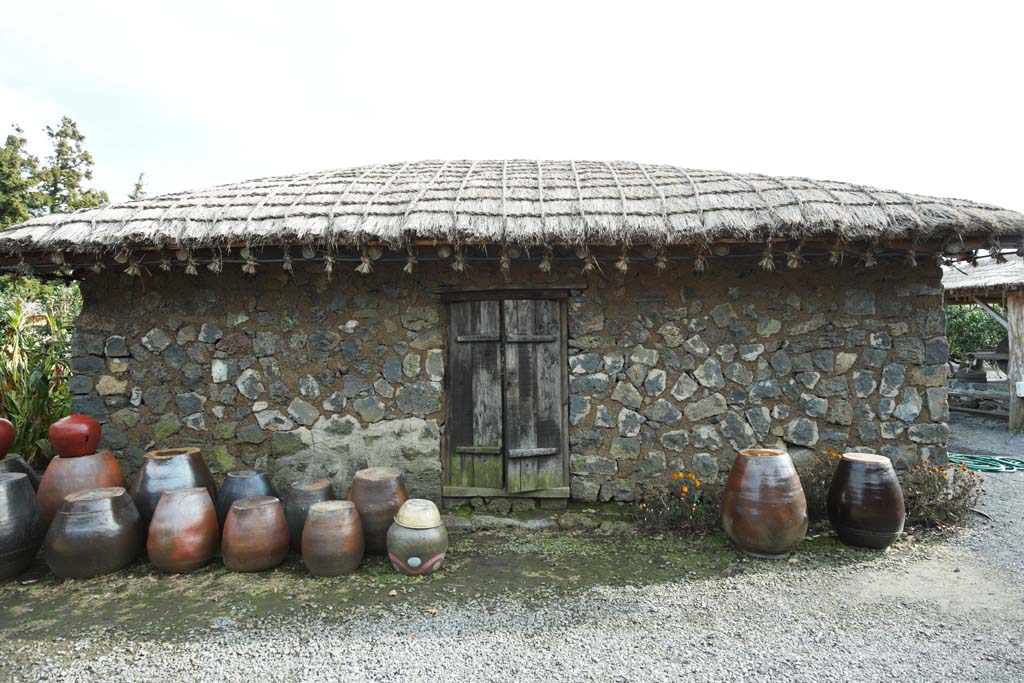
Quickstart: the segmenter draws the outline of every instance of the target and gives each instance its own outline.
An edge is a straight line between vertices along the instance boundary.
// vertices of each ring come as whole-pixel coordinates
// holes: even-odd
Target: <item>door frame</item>
[[[442,484],[442,496],[448,498],[477,497],[542,498],[570,498],[570,461],[568,428],[569,424],[568,333],[568,301],[569,286],[560,288],[500,289],[443,291],[437,293],[445,306],[446,321],[450,315],[448,304],[456,302],[493,300],[542,299],[559,301],[559,349],[561,372],[561,417],[562,487],[513,493],[508,491],[507,480],[504,488],[450,486]],[[443,483],[450,453],[449,428],[451,417],[450,387],[452,346],[449,323],[446,334],[444,388],[445,396],[445,428],[441,446],[442,481]],[[505,450],[505,440],[503,434],[502,445],[503,461],[508,462]],[[501,421],[504,429],[505,419],[503,402]],[[504,344],[500,352],[504,355]]]

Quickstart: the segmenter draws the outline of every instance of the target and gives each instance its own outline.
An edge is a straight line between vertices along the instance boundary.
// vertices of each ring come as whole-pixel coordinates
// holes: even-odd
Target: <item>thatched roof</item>
[[[945,267],[942,281],[948,300],[962,300],[977,296],[981,298],[999,297],[1006,291],[1024,289],[1024,259],[1016,256],[1009,256],[1005,263],[992,260],[980,261],[973,266],[965,262]]]
[[[669,244],[731,238],[753,241],[835,235],[846,241],[908,238],[918,240],[943,238],[949,234],[994,236],[1024,233],[1024,214],[970,201],[922,196],[840,182],[699,170],[625,162],[493,160],[489,161],[429,161],[390,164],[260,179],[195,191],[174,193],[72,213],[35,218],[0,234],[0,251],[101,251],[155,245],[216,246],[242,242],[254,244],[363,244],[375,240],[394,245],[412,238],[521,244],[556,243],[638,243]]]

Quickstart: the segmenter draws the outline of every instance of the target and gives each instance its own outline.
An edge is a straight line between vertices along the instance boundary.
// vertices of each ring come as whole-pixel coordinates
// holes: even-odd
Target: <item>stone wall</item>
[[[869,271],[812,264],[795,271],[765,273],[745,262],[715,263],[704,277],[679,269],[663,275],[635,265],[625,276],[610,268],[584,276],[575,261],[545,276],[533,265],[513,269],[514,285],[575,283],[569,301],[571,492],[579,500],[632,500],[648,485],[664,485],[672,472],[686,468],[708,476],[729,465],[737,449],[754,445],[785,445],[800,463],[812,450],[863,448],[888,454],[900,465],[945,458],[946,428],[944,316],[938,267],[883,265]],[[85,307],[73,345],[73,409],[104,421],[104,446],[115,450],[130,472],[148,448],[200,445],[216,473],[242,467],[266,467],[279,488],[301,477],[331,476],[343,495],[353,472],[368,465],[393,465],[404,469],[413,494],[440,499],[447,311],[434,292],[438,287],[499,285],[504,279],[492,264],[476,264],[461,277],[442,264],[422,264],[414,278],[404,275],[399,264],[379,264],[370,276],[340,271],[329,281],[318,264],[296,264],[295,277],[263,265],[253,279],[227,267],[222,274],[155,273],[140,280],[107,271],[82,282]]]

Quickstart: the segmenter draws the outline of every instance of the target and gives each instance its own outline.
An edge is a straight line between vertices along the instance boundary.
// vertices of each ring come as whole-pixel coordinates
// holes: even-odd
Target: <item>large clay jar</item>
[[[828,512],[831,525],[843,542],[852,545],[883,550],[897,540],[903,531],[905,519],[905,505],[901,486],[890,460],[884,456],[867,453],[844,453],[833,477],[828,495]]]
[[[357,569],[364,555],[364,542],[360,515],[351,501],[330,500],[313,504],[309,509],[301,536],[302,559],[310,573],[316,576],[338,576],[352,573]]]
[[[24,571],[33,561],[44,538],[45,530],[36,496],[26,475],[22,473],[0,473],[0,579],[10,578]]]
[[[789,454],[785,451],[772,449],[749,449],[740,452],[733,464],[724,489],[722,503],[722,519],[725,532],[744,552],[758,557],[773,558],[784,557],[804,539],[808,523],[806,501],[802,486]]]
[[[38,490],[40,480],[38,475],[32,467],[19,455],[13,455],[1,460],[0,461],[0,472],[13,472],[22,473],[26,475],[33,490]]]
[[[187,573],[206,565],[215,555],[219,545],[220,538],[216,512],[208,490],[204,487],[194,487],[164,492],[158,503],[148,529],[147,551],[151,562],[158,570],[171,573]]]
[[[435,504],[429,500],[419,499],[409,499],[401,508],[395,518],[387,534],[387,553],[393,567],[401,573],[412,576],[433,572],[440,568],[444,560],[448,547],[448,534]]]
[[[292,549],[296,551],[301,551],[303,530],[310,507],[317,503],[335,499],[329,478],[311,482],[295,482],[291,484],[289,496],[285,504],[285,514],[289,529]]]
[[[277,498],[269,496],[236,500],[232,505],[224,525],[222,536],[222,554],[225,567],[231,571],[240,572],[255,572],[276,567],[284,561],[289,551],[289,540],[288,529],[282,506]]]
[[[57,456],[51,459],[40,482],[37,494],[45,525],[49,525],[67,495],[74,492],[94,488],[123,487],[125,483],[123,473],[118,463],[108,449],[91,455],[68,458]]]
[[[86,415],[72,414],[53,423],[50,427],[48,432],[49,440],[55,453],[63,458],[78,457],[94,454],[98,447],[101,431],[100,423]]]
[[[16,439],[16,431],[12,422],[4,418],[0,418],[0,459],[3,459],[11,449]]]
[[[264,496],[276,496],[266,472],[259,472],[252,470],[242,470],[240,471],[228,472],[217,495],[216,504],[217,515],[219,524],[223,526],[231,506],[235,501]]]
[[[177,448],[151,451],[145,455],[141,466],[133,478],[130,488],[130,494],[137,506],[145,524],[148,525],[163,492],[182,488],[206,487],[212,499],[216,500],[217,488],[209,469],[198,448]]]
[[[89,578],[117,571],[133,561],[142,549],[145,530],[136,506],[122,486],[80,491],[67,495],[47,533],[44,554],[47,565],[56,576],[64,578]]]
[[[357,506],[362,522],[366,552],[372,554],[384,554],[387,548],[387,533],[398,511],[408,498],[403,475],[397,468],[375,467],[357,471],[351,484],[348,498]]]

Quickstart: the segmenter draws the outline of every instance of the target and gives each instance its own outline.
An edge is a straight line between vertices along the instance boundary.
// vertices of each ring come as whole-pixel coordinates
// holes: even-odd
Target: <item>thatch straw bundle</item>
[[[1000,236],[1024,234],[1024,215],[998,207],[961,200],[912,195],[840,182],[708,171],[624,162],[494,160],[490,161],[427,161],[372,166],[254,180],[197,191],[176,193],[62,215],[40,216],[0,234],[0,251],[23,253],[43,251],[102,252],[153,246],[217,247],[230,244],[267,245],[308,244],[331,248],[342,244],[359,248],[379,241],[396,248],[414,239],[530,246],[558,244],[696,244],[703,255],[712,241],[728,238],[769,244],[775,241],[833,235],[838,243],[894,239],[931,240],[970,235],[997,242]],[[787,254],[787,262],[798,263],[802,259],[798,246]]]
[[[1012,256],[1007,260],[1001,263],[995,260],[979,261],[976,265],[961,264],[954,267],[947,267],[944,271],[942,283],[948,297],[952,300],[970,299],[971,296],[1024,289],[1024,258]]]

